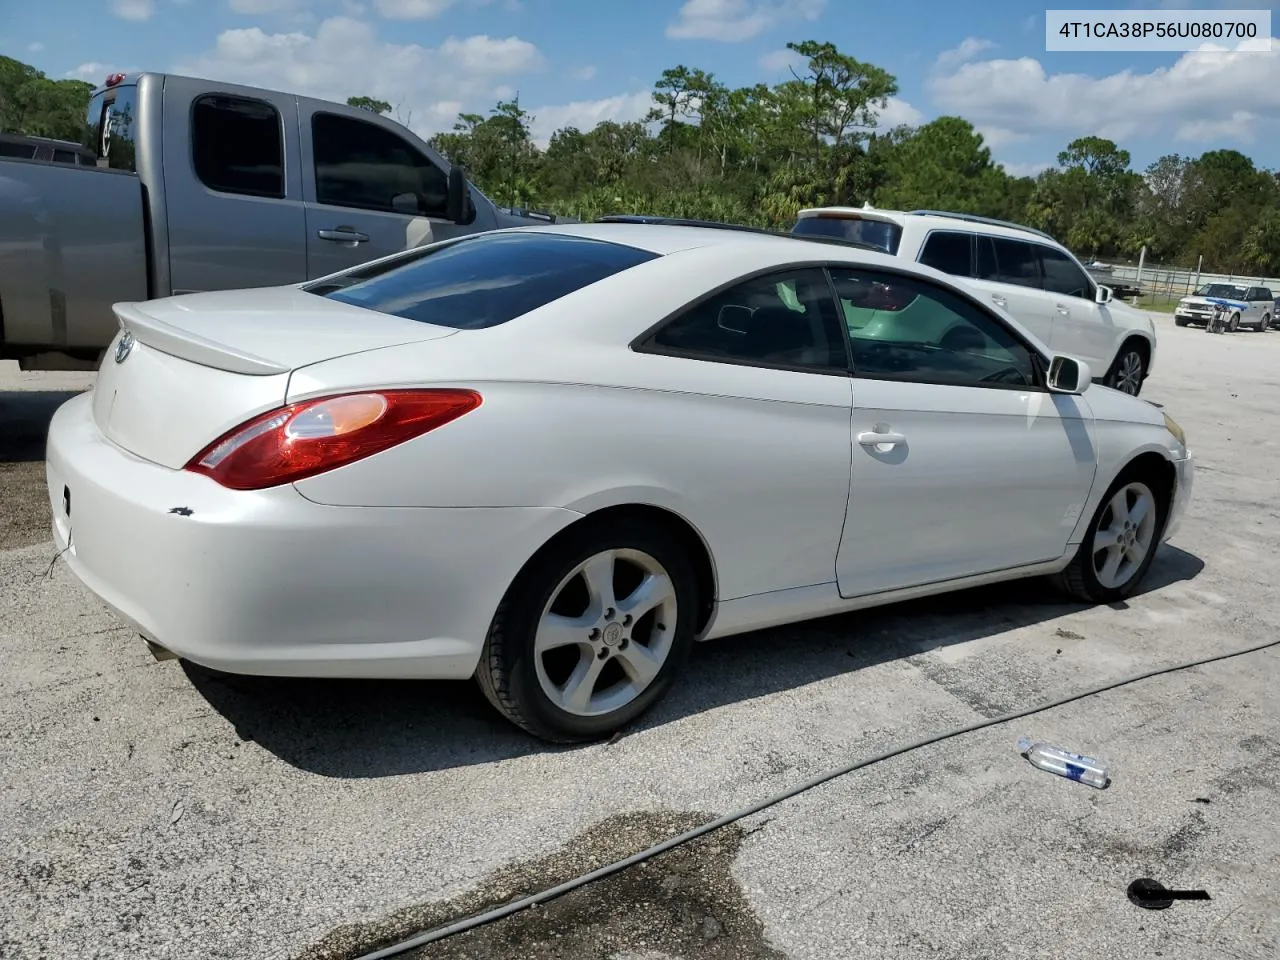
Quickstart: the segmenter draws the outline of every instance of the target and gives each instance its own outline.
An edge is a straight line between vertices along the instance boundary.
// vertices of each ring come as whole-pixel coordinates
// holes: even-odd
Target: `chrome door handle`
[[[893,432],[861,432],[857,437],[859,444],[866,446],[878,446],[882,445],[893,446],[904,443],[907,439],[902,434]]]
[[[1070,316],[1070,310],[1066,305],[1062,304],[1056,304],[1057,312],[1061,315],[1066,316]]]
[[[357,244],[369,241],[370,237],[349,227],[339,227],[335,229],[320,229],[317,233],[319,238],[327,241],[351,243]]]
[[[1007,299],[1003,296],[996,294],[992,294],[992,299],[998,306],[1005,307],[1007,304]]]

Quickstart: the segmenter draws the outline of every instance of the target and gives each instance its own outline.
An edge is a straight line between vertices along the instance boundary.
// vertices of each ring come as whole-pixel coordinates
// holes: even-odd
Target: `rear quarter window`
[[[656,258],[657,254],[625,245],[566,235],[515,232],[481,234],[423,252],[421,256],[392,261],[385,266],[360,268],[347,277],[332,278],[304,289],[331,299],[423,323],[465,329],[479,329],[499,325],[617,273]]]

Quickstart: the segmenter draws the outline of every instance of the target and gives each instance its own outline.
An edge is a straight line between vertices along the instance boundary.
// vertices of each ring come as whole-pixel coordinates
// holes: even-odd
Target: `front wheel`
[[[1070,563],[1056,578],[1060,588],[1077,599],[1092,603],[1114,603],[1131,595],[1144,577],[1154,558],[1169,505],[1147,478],[1131,475],[1119,478],[1110,488],[1096,511],[1078,551]]]
[[[1106,385],[1136,397],[1141,390],[1145,376],[1146,361],[1143,351],[1132,343],[1126,343],[1114,361],[1105,381]]]
[[[1231,318],[1228,328],[1228,331],[1233,333],[1238,332],[1240,324],[1240,313],[1234,313]]]
[[[1264,332],[1270,327],[1270,315],[1264,314],[1258,324],[1257,328],[1258,332]]]
[[[618,523],[574,529],[539,555],[517,579],[502,602],[486,638],[476,678],[488,701],[512,722],[541,739],[557,743],[584,742],[608,736],[649,709],[666,692],[687,659],[695,630],[697,584],[693,567],[675,540],[653,525],[624,520]]]

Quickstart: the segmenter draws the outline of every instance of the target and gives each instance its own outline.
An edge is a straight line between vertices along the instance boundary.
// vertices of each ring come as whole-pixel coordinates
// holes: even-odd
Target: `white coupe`
[[[1154,405],[1096,384],[1085,362],[1060,356],[937,270],[850,246],[748,231],[671,224],[602,223],[526,227],[443,241],[297,286],[187,295],[114,307],[121,325],[90,391],[61,406],[48,431],[47,476],[55,541],[73,572],[165,657],[176,656],[222,671],[260,675],[471,679],[506,717],[538,737],[562,743],[602,738],[639,716],[670,689],[694,642],[995,581],[1047,574],[1085,602],[1108,603],[1133,593],[1188,504],[1194,472],[1181,429]]]

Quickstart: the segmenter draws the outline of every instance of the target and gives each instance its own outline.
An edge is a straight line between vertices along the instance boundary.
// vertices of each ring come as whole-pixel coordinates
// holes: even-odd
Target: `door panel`
[[[1091,418],[1081,398],[1046,393],[1040,385],[1041,371],[1030,349],[992,311],[930,282],[857,269],[830,270],[840,300],[855,300],[854,307],[875,306],[874,330],[845,304],[854,364],[850,501],[837,559],[837,578],[842,596],[859,596],[1029,564],[1061,557],[1092,486],[1096,460]],[[858,304],[857,289],[867,292]]]
[[[405,137],[377,121],[360,119],[333,112],[322,105],[303,100],[300,107],[306,199],[307,274],[312,279],[413,247],[456,236],[467,230],[444,217],[447,194],[447,175],[439,165]]]
[[[1047,346],[1051,343],[1055,321],[1059,317],[1053,302],[1043,289],[1043,277],[1038,258],[1030,243],[978,234],[975,238],[975,278],[968,284],[976,289],[994,306],[1006,312]]]
[[[1036,248],[1041,260],[1046,291],[1057,314],[1050,343],[1054,351],[1082,358],[1091,365],[1096,376],[1102,376],[1110,364],[1119,332],[1108,307],[1096,303],[1093,298],[1095,287],[1081,267],[1062,252],[1037,243]]]
[[[302,204],[302,181],[297,162],[298,140],[296,101],[289,95],[255,91],[252,97],[221,92],[215,83],[171,79],[165,86],[163,113],[166,131],[190,131],[190,136],[164,136],[162,147],[171,290],[178,293],[296,283],[306,279],[305,215]]]
[[[1056,394],[854,378],[854,442],[850,507],[836,564],[841,595],[854,596],[952,579],[1060,557],[1088,496],[1094,476],[1095,454],[1091,424],[1077,398]],[[877,443],[879,434],[898,434],[894,444]]]

